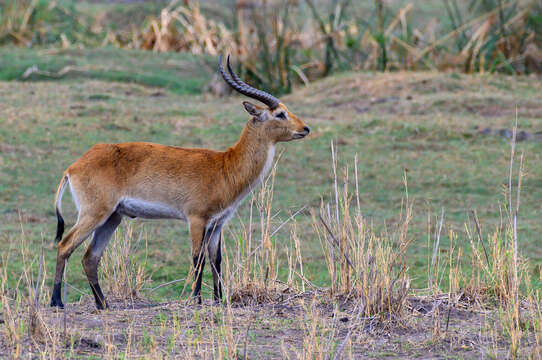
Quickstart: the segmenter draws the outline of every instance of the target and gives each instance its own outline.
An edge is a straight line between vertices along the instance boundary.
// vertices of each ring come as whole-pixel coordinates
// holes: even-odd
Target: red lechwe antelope
[[[230,76],[225,71],[220,57],[219,69],[224,80],[237,92],[259,101],[268,106],[264,107],[243,101],[244,107],[251,117],[235,145],[222,152],[206,149],[185,148],[140,142],[95,145],[65,171],[57,191],[55,202],[58,222],[56,239],[59,243],[51,306],[63,307],[61,296],[61,285],[66,262],[74,250],[91,234],[92,240],[82,260],[82,264],[99,309],[107,308],[107,304],[98,282],[97,267],[105,248],[123,216],[151,219],[165,218],[186,220],[189,225],[195,274],[192,294],[201,304],[201,286],[206,247],[210,259],[213,277],[215,302],[222,300],[221,273],[221,230],[243,199],[264,177],[272,164],[276,142],[305,138],[310,131],[304,122],[294,115],[274,96],[245,84],[231,69],[228,56],[227,65]],[[79,214],[76,223],[63,239],[64,223],[60,209],[62,195],[68,184]]]

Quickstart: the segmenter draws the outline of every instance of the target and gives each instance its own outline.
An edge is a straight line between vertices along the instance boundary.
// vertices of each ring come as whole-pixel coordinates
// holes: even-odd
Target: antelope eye
[[[276,117],[282,119],[286,119],[286,114],[283,112],[281,112],[277,114]]]

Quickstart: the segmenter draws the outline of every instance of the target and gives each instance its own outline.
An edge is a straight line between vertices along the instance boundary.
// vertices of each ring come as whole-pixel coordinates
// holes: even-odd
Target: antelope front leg
[[[209,261],[212,269],[214,290],[214,301],[218,303],[222,302],[222,289],[221,266],[221,236],[222,224],[217,224],[215,225],[211,225],[207,230],[208,244],[205,245],[208,246]]]
[[[205,231],[205,221],[199,217],[192,217],[189,219],[190,225],[190,235],[192,243],[192,253],[194,269],[193,298],[194,297],[198,304],[202,304],[201,293],[202,276],[205,263],[205,253],[204,249]]]

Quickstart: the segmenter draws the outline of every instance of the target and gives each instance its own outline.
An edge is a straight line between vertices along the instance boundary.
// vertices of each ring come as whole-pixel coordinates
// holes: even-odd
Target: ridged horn
[[[226,73],[223,67],[222,62],[222,55],[220,55],[218,64],[221,75],[228,85],[238,92],[249,97],[257,100],[267,105],[272,109],[276,108],[280,102],[280,100],[268,93],[264,91],[256,89],[245,83],[238,77],[232,69],[230,63],[228,54],[227,61],[227,67],[231,77]]]

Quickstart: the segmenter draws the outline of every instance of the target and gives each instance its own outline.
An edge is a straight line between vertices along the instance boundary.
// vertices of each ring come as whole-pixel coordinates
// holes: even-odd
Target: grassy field
[[[399,226],[403,200],[407,197],[414,208],[407,237],[411,244],[406,257],[412,290],[428,288],[428,270],[440,214],[445,211],[439,255],[446,259],[449,250],[462,251],[467,272],[470,246],[467,234],[476,232],[470,211],[476,210],[486,240],[507,221],[505,193],[509,173],[510,139],[499,135],[499,129],[512,129],[517,114],[518,128],[529,133],[529,140],[518,142],[516,152],[524,154],[518,231],[519,255],[530,260],[528,274],[535,289],[540,289],[542,259],[541,224],[542,172],[542,145],[537,136],[542,116],[542,83],[539,77],[469,76],[452,73],[343,73],[300,89],[281,99],[290,110],[306,121],[313,131],[307,140],[279,145],[280,159],[275,177],[272,228],[276,228],[297,210],[307,207],[273,237],[279,262],[279,279],[286,281],[294,223],[300,240],[304,277],[317,288],[330,286],[323,248],[317,237],[309,209],[317,209],[321,202],[333,199],[333,177],[330,145],[333,140],[338,157],[338,177],[341,188],[344,170],[348,169],[348,182],[353,185],[354,157],[358,158],[360,206],[363,217],[377,234],[394,234]],[[63,170],[96,142],[148,141],[179,146],[225,149],[235,142],[247,118],[239,97],[215,98],[199,91],[212,75],[212,59],[176,54],[155,54],[110,49],[55,51],[1,49],[0,54],[0,173],[0,251],[10,287],[20,286],[22,261],[37,261],[40,247],[45,248],[46,290],[52,281],[56,251],[53,241],[55,225],[53,198]],[[129,230],[145,240],[131,255],[149,278],[143,288],[150,289],[164,283],[189,276],[191,255],[186,224],[173,221],[125,221],[118,243]],[[91,309],[90,294],[80,262],[84,249],[82,245],[73,255],[67,268],[68,300]],[[405,335],[404,342],[388,344],[381,349],[371,342],[371,357],[402,353],[413,357],[431,347],[436,355],[444,345],[421,344],[403,347],[414,339]],[[248,221],[250,201],[245,201],[225,231],[226,247],[232,254]],[[181,312],[230,321],[226,310],[182,308],[170,302],[159,309],[169,321],[172,313]],[[178,299],[186,283],[180,282],[152,291],[140,290],[147,302],[162,302]],[[27,67],[37,64],[39,69],[56,73],[69,64],[80,69],[59,78],[39,76],[20,81]],[[249,332],[248,326],[279,330],[286,323],[259,320],[259,325],[242,324],[235,327],[236,337]],[[76,217],[69,195],[64,198],[65,217],[69,226]],[[443,259],[439,272],[442,291],[448,291],[447,265]],[[269,335],[260,328],[250,336],[252,349]],[[283,330],[281,338],[311,333],[312,329]],[[204,296],[209,299],[213,282],[206,270]],[[455,326],[459,329],[473,319],[459,313]],[[284,322],[290,321],[297,307],[285,307]],[[344,337],[349,328],[338,323],[335,335]],[[270,354],[280,354],[280,341],[276,340]],[[411,328],[423,328],[430,319],[422,319]],[[312,313],[309,297],[304,302],[306,315]],[[245,316],[255,309],[240,310],[234,315]],[[129,309],[121,309],[124,315],[136,321]],[[462,356],[474,356],[478,350],[468,349]],[[161,324],[158,314],[149,320],[153,324]],[[28,248],[26,260],[21,257],[21,247]],[[262,316],[273,310],[263,306]],[[367,348],[353,349],[354,356]]]
[[[44,80],[91,79],[131,83],[164,88],[178,94],[199,94],[202,88],[209,80],[209,75],[216,64],[214,60],[204,56],[196,58],[189,55],[166,53],[157,54],[141,51],[120,51],[108,48],[104,48],[93,50],[75,49],[59,50],[55,49],[32,51],[28,51],[12,47],[1,49],[2,57],[0,61],[0,80],[26,80],[33,81]],[[24,72],[33,67],[35,71]]]

